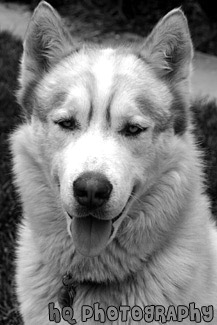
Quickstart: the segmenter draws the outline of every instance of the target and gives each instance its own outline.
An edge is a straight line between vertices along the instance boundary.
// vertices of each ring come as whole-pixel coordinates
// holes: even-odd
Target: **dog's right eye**
[[[141,133],[146,131],[147,130],[147,126],[146,128],[135,124],[136,125],[132,124],[127,124],[121,132],[124,136],[129,137],[135,137],[139,135]]]
[[[65,129],[74,130],[78,126],[75,120],[73,119],[67,119],[69,120],[64,120],[56,121],[55,123],[59,125],[60,127]]]

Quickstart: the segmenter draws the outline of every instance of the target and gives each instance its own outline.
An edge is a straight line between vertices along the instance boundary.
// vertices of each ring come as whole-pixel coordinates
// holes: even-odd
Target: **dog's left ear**
[[[167,77],[176,81],[179,81],[187,78],[189,74],[191,61],[193,56],[193,48],[188,26],[187,20],[181,9],[174,9],[167,14],[156,26],[148,37],[140,50],[139,56],[151,65],[160,76]]]

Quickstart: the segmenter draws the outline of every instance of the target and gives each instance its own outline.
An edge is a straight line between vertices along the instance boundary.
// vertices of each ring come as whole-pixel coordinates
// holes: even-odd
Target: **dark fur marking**
[[[106,122],[109,124],[107,125],[111,125],[111,105],[114,98],[114,95],[116,94],[112,93],[108,101],[108,103],[106,109]]]
[[[137,102],[143,113],[146,112],[156,123],[155,131],[158,133],[163,132],[167,129],[173,127],[175,134],[180,135],[180,136],[184,134],[188,126],[188,122],[189,116],[187,108],[187,105],[180,94],[174,89],[171,89],[174,98],[171,106],[169,115],[165,115],[165,113],[160,111],[155,108],[151,102],[144,97],[137,98]]]
[[[39,101],[38,101],[36,96],[34,93],[38,83],[36,80],[34,80],[31,82],[26,86],[24,92],[22,89],[20,95],[18,92],[18,98],[19,102],[26,112],[27,118],[30,118],[32,114],[37,114],[39,118],[43,121],[46,121],[47,109],[45,113],[45,108],[40,105]],[[62,92],[59,92],[53,96],[50,102],[50,106],[51,108],[60,106],[64,101],[66,97],[66,93]]]
[[[170,108],[173,118],[173,126],[175,134],[182,136],[186,131],[188,127],[189,114],[188,110],[187,105],[182,98],[180,94],[178,94],[178,92],[174,90],[173,92],[174,98],[173,103],[172,101],[171,110]]]
[[[149,100],[143,96],[144,97],[141,97],[137,98],[137,102],[138,106],[144,115],[144,113],[145,113],[151,117],[156,123],[155,131],[158,133],[161,132],[165,131],[167,128],[171,127],[171,118],[170,116],[165,114],[165,112],[159,110],[158,108],[154,107],[154,104],[149,101],[151,100]]]
[[[88,116],[88,125],[90,125],[90,122],[92,118],[93,114],[93,106],[91,103],[90,108]]]
[[[110,104],[109,104],[106,109],[106,120],[109,125],[110,125],[111,121],[111,119],[110,108],[111,108]]]
[[[36,80],[33,80],[26,86],[24,91],[21,89],[18,93],[18,101],[19,103],[25,111],[27,118],[30,118],[32,114],[34,105],[35,98],[34,95],[34,91],[38,83]]]
[[[57,94],[54,94],[51,100],[51,108],[55,107],[59,107],[65,100],[67,95],[66,92],[62,91],[59,92],[55,93]]]

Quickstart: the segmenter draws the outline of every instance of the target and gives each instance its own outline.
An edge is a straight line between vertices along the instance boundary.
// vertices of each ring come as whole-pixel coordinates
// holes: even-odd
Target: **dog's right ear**
[[[65,26],[61,18],[54,8],[45,1],[41,1],[35,10],[28,26],[24,41],[24,49],[22,58],[21,69],[19,80],[21,86],[17,93],[17,99],[20,104],[25,110],[27,117],[31,117],[34,104],[34,91],[35,87],[42,77],[43,77],[44,73],[48,71],[64,57],[80,49],[77,41],[73,40],[68,30]]]
[[[24,42],[24,51],[22,60],[21,77],[21,85],[32,82],[40,77],[53,66],[60,61],[60,59],[76,49],[69,32],[66,27],[65,27],[61,18],[51,5],[44,1],[41,1],[35,10],[28,26]]]

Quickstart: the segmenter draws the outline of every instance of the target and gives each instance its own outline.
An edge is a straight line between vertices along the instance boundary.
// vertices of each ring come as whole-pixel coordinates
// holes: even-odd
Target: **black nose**
[[[109,181],[104,175],[100,173],[91,172],[87,172],[85,173],[84,173],[78,178],[74,181],[73,186],[74,195],[76,199],[80,205],[85,206],[92,209],[97,208],[101,206],[109,199],[112,189],[112,185]]]

